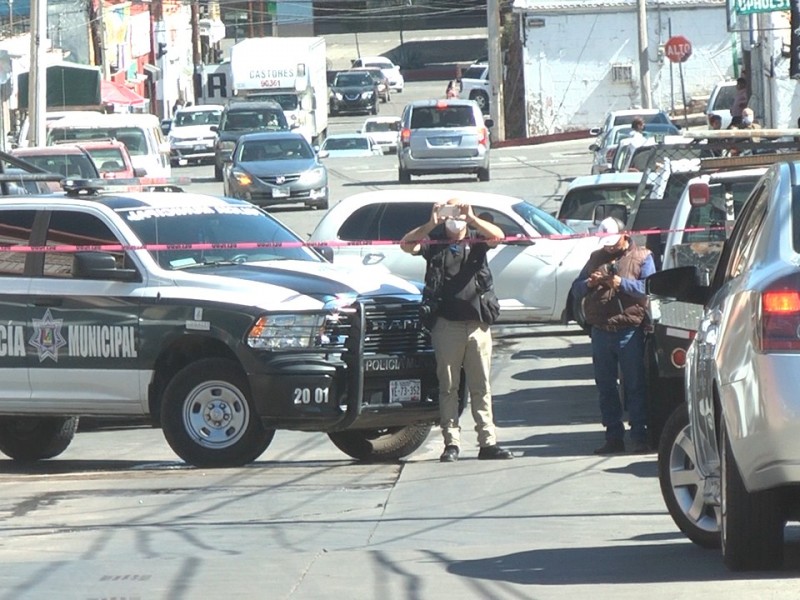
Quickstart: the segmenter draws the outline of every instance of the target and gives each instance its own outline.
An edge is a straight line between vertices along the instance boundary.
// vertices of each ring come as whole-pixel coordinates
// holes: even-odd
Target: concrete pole
[[[46,142],[46,93],[47,87],[46,78],[47,68],[45,56],[46,52],[45,44],[47,37],[47,0],[34,0],[31,4],[31,20],[30,63],[28,87],[29,135],[30,146],[44,146]]]
[[[494,123],[492,130],[492,141],[505,141],[505,136],[503,81],[504,77],[501,46],[502,36],[500,27],[499,0],[487,0],[487,27],[489,80],[490,96],[489,101],[490,115]]]
[[[641,89],[641,100],[642,108],[652,108],[651,90],[649,68],[649,61],[646,6],[646,0],[637,0],[638,15],[639,51],[639,62]]]

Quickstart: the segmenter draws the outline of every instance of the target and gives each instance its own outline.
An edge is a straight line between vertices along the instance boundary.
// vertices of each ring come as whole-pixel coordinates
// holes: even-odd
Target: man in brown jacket
[[[621,371],[630,426],[630,452],[645,453],[651,451],[647,442],[644,349],[644,325],[647,315],[647,299],[644,280],[656,270],[650,250],[636,245],[620,221],[610,216],[601,222],[597,232],[601,239],[601,248],[592,253],[584,268],[572,285],[573,296],[583,300],[583,309],[586,321],[591,327],[592,358],[603,426],[606,430],[604,445],[595,450],[595,454],[612,454],[625,452],[623,414],[618,385],[618,376]]]

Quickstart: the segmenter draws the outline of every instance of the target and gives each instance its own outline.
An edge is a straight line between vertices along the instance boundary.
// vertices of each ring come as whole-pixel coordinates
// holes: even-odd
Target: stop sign
[[[691,56],[692,50],[691,42],[683,36],[678,35],[669,38],[664,47],[665,54],[670,61],[675,63],[684,62]]]

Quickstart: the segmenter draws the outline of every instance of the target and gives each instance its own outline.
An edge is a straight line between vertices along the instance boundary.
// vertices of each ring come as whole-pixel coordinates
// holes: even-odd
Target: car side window
[[[729,241],[730,251],[727,267],[723,275],[725,281],[738,276],[746,269],[749,264],[753,249],[757,241],[759,231],[763,223],[767,210],[770,186],[762,184],[753,194],[749,203],[737,223]]]
[[[122,244],[104,222],[94,215],[75,211],[54,211],[51,216],[45,246],[89,246]],[[44,252],[44,277],[68,278],[73,277],[73,252]],[[110,251],[114,257],[118,268],[124,266],[126,253],[122,251]]]
[[[344,221],[337,234],[338,239],[349,241],[363,240],[372,239],[373,234],[372,229],[380,209],[380,204],[372,204],[363,206],[356,210]]]
[[[29,246],[31,232],[36,212],[32,210],[2,210],[0,214],[0,246]],[[9,251],[0,251],[0,276],[20,276],[24,274],[26,258],[28,253]]]
[[[378,225],[377,232],[370,232],[374,239],[386,241],[399,241],[408,232],[430,220],[432,203],[401,203],[386,204]]]
[[[527,237],[527,234],[520,225],[505,214],[494,209],[476,206],[473,206],[473,210],[476,216],[489,221],[498,226],[503,232],[506,237]]]

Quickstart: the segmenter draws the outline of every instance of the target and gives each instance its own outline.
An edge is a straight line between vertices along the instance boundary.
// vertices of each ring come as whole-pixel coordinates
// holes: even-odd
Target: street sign
[[[790,0],[735,0],[735,10],[738,15],[745,15],[759,13],[778,11],[786,11],[790,10]]]
[[[664,51],[666,56],[671,62],[678,63],[684,62],[691,56],[692,50],[691,42],[686,38],[684,36],[678,35],[669,38],[664,47]]]

